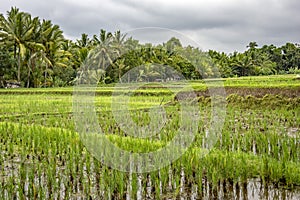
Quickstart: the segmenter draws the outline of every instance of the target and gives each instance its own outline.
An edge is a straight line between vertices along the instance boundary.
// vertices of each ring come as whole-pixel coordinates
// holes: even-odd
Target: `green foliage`
[[[300,74],[300,68],[298,67],[293,67],[295,68],[290,68],[289,71],[290,74]]]
[[[91,37],[84,33],[75,41],[65,39],[59,26],[54,24],[49,20],[42,20],[16,8],[11,8],[6,15],[0,14],[0,38],[1,50],[0,57],[1,61],[0,68],[0,87],[5,87],[5,80],[14,80],[26,87],[41,87],[64,86],[72,85],[81,78],[87,76],[95,77],[91,82],[108,83],[124,82],[123,75],[130,71],[136,72],[127,78],[127,82],[133,81],[154,82],[152,81],[177,78],[159,66],[169,66],[175,69],[187,79],[192,80],[205,78],[247,76],[256,76],[293,73],[297,73],[300,65],[300,48],[298,44],[287,43],[280,48],[273,45],[264,45],[260,49],[255,41],[249,43],[245,52],[222,53],[211,50],[207,52],[191,46],[183,46],[178,38],[172,37],[163,44],[142,44],[138,41],[118,31],[112,33],[101,29],[99,34]],[[86,68],[90,65],[98,66],[98,70]],[[134,71],[133,69],[140,66],[144,68]],[[106,63],[96,63],[97,59]],[[91,59],[95,63],[88,63]]]
[[[287,43],[281,47],[277,47],[273,45],[265,45],[261,48],[257,48],[258,46],[256,42],[250,42],[248,46],[246,46],[250,48],[242,53],[235,52],[230,54],[221,53],[211,50],[208,52],[214,61],[219,67],[222,77],[245,76],[261,75],[284,74],[300,65],[300,48],[298,44]]]

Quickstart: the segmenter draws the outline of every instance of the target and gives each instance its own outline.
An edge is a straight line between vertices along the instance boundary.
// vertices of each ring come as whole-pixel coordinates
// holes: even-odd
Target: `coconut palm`
[[[39,75],[40,69],[40,58],[41,52],[45,52],[45,48],[41,41],[40,42],[41,34],[40,36],[41,25],[40,21],[38,17],[35,17],[35,18],[28,20],[28,24],[30,24],[31,25],[33,29],[30,40],[26,44],[27,49],[26,51],[26,55],[24,61],[26,63],[27,67],[27,87],[29,87],[32,81],[31,77],[32,79],[33,77],[34,87],[38,86],[37,81]]]
[[[10,11],[6,13],[8,14],[6,19],[1,13],[0,18],[0,43],[9,46],[13,46],[14,50],[14,58],[17,59],[17,79],[19,83],[21,80],[21,70],[22,60],[25,55],[26,51],[26,43],[30,41],[34,28],[30,22],[31,18],[30,14],[22,12],[20,12],[18,8],[12,7]]]
[[[255,49],[258,45],[257,42],[253,41],[249,43],[246,47],[250,49],[251,50]]]
[[[113,48],[115,49],[118,57],[119,57],[126,51],[124,43],[125,42],[126,34],[122,34],[119,30],[117,31],[113,34],[112,43]]]
[[[252,70],[253,70],[254,64],[254,63],[251,57],[246,54],[240,53],[235,52],[231,58],[231,66],[238,76],[245,76],[250,75]]]
[[[101,28],[99,36],[94,35],[93,38],[92,43],[94,47],[89,53],[87,59],[87,60],[81,68],[80,72],[82,77],[91,76],[88,74],[92,74],[91,78],[93,83],[97,80],[101,79],[103,83],[105,80],[105,75],[107,67],[115,65],[114,64],[114,62],[118,56],[117,57],[117,52],[115,47],[113,45],[113,37],[112,33],[106,31],[102,29]]]
[[[76,41],[75,45],[79,48],[90,48],[91,46],[92,41],[90,39],[87,34],[83,33],[81,36],[81,38],[76,40]]]
[[[58,25],[53,25],[51,21],[49,20],[43,20],[41,26],[41,37],[40,41],[43,45],[45,50],[41,52],[41,58],[45,61],[44,78],[44,84],[47,85],[47,76],[52,73],[53,67],[66,67],[66,63],[69,57],[67,56],[72,56],[67,52],[62,49],[62,46],[64,42],[63,32],[60,29]]]

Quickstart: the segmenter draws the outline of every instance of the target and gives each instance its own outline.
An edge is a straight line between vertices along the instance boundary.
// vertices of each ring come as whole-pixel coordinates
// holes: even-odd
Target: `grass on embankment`
[[[300,80],[295,78],[295,75],[275,75],[271,76],[260,76],[242,77],[234,78],[218,79],[214,79],[196,80],[188,81],[188,85],[192,87],[196,91],[202,92],[207,90],[209,88],[224,86],[227,90],[234,90],[237,88],[242,90],[261,89],[272,89],[277,91],[282,90],[288,90],[291,92],[299,90],[300,86]],[[138,83],[141,87],[135,90],[134,94],[137,95],[153,96],[154,95],[171,95],[174,93],[169,89],[173,89],[176,91],[181,91],[185,83],[180,81],[176,82],[150,83]],[[72,95],[74,91],[74,87],[66,87],[64,88],[32,88],[0,89],[0,94],[44,94],[53,94]],[[128,84],[124,83],[121,88],[120,86],[115,87],[115,84],[101,85],[95,89],[96,88],[90,88],[90,91],[95,91],[96,95],[100,95],[105,96],[114,94],[131,94],[132,90],[133,90],[132,86],[137,83]],[[84,91],[89,91],[86,87]],[[228,92],[231,94],[234,92]]]

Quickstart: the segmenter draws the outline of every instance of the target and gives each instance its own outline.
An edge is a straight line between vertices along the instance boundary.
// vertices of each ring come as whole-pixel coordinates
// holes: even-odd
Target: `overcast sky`
[[[273,44],[277,46],[281,46],[287,42],[300,43],[300,0],[179,0],[80,0],[0,0],[0,12],[5,13],[13,6],[20,8],[20,10],[28,12],[43,19],[49,19],[54,23],[59,25],[67,38],[74,39],[79,38],[82,32],[91,35],[98,34],[100,29],[104,29],[112,32],[119,30],[126,32],[135,28],[150,27],[158,27],[175,30],[192,39],[204,50],[213,49],[220,51],[231,52],[235,50],[242,51],[246,50],[247,44],[251,41],[256,41],[260,47],[265,44]],[[151,31],[144,31],[140,39],[146,41],[152,36]],[[155,37],[163,36],[164,31],[158,33]]]

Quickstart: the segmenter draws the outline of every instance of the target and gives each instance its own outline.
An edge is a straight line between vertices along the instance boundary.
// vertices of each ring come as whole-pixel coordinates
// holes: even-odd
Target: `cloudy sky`
[[[158,38],[171,37],[173,32],[175,37],[181,34],[185,38],[190,38],[197,43],[199,47],[205,50],[212,49],[220,51],[231,52],[235,50],[244,51],[247,45],[250,41],[256,41],[260,47],[264,44],[272,44],[280,46],[287,42],[300,43],[300,0],[179,0],[88,0],[0,0],[0,13],[6,13],[13,5],[24,11],[28,12],[43,19],[50,19],[54,23],[59,25],[67,38],[74,39],[80,37],[81,33],[86,33],[90,35],[98,34],[100,29],[104,29],[112,32],[119,30],[130,33],[136,34],[139,39],[146,42],[152,41],[153,37]],[[129,31],[143,27],[157,27],[164,28],[156,32],[152,29],[137,29],[140,31]],[[166,31],[166,29],[171,29],[181,33]]]

